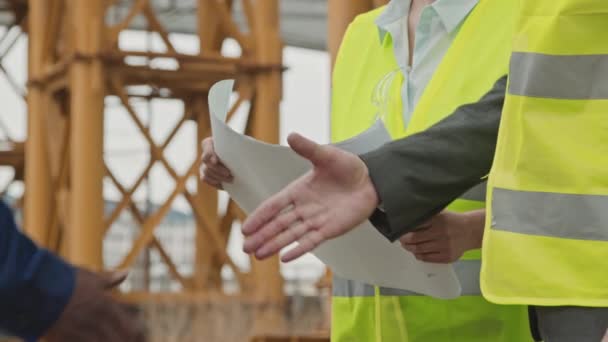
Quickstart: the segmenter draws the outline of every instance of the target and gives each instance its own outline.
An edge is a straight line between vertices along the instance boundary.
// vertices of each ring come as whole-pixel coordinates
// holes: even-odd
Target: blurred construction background
[[[20,213],[24,229],[35,241],[76,263],[96,270],[126,268],[132,271],[118,295],[139,309],[152,341],[328,341],[330,279],[323,265],[310,255],[286,266],[275,260],[259,262],[242,253],[239,223],[245,215],[224,193],[213,190],[198,181],[200,141],[210,134],[206,96],[211,84],[230,77],[238,80],[230,116],[232,126],[263,141],[281,143],[288,132],[298,131],[321,142],[329,141],[330,69],[346,25],[357,15],[386,1],[371,0],[0,0],[0,192]]]

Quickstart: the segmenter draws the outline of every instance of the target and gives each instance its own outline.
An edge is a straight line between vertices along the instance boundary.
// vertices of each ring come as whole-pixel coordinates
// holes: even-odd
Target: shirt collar
[[[472,10],[480,0],[461,0],[457,1],[451,0],[438,0],[432,5],[440,18],[446,30],[450,33],[457,29],[460,24],[464,21]]]
[[[381,42],[383,41],[387,33],[391,33],[391,35],[395,36],[395,27],[398,22],[406,16],[410,8],[411,0],[391,0],[386,6],[380,15],[376,18],[375,22],[378,28],[379,36]]]
[[[449,33],[453,32],[466,18],[471,11],[480,0],[437,0],[431,5],[438,15],[444,26]],[[398,27],[398,22],[403,20],[409,12],[410,6],[412,0],[391,0],[380,15],[376,18],[375,22],[378,28],[381,43],[389,32],[393,37]]]

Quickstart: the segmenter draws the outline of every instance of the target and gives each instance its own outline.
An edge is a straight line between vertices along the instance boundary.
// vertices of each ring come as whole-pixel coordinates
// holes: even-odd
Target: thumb
[[[325,147],[318,144],[313,141],[306,138],[296,133],[293,133],[288,136],[288,143],[293,150],[300,156],[309,160],[315,165],[317,165],[323,161],[326,154]]]
[[[102,281],[104,289],[109,290],[114,288],[120,285],[127,277],[129,273],[127,270],[118,270],[114,271],[109,271],[101,272],[98,274]]]

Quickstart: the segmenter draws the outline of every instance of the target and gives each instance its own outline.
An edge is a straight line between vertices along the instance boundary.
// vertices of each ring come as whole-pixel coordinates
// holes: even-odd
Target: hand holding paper
[[[260,205],[246,220],[242,229],[246,236],[244,251],[248,253],[255,253],[257,258],[264,259],[276,253],[293,242],[299,242],[298,246],[283,255],[282,261],[287,262],[313,250],[326,240],[342,235],[366,221],[378,204],[378,198],[364,163],[355,155],[332,146],[321,146],[297,134],[291,134],[288,140],[289,144],[294,151],[311,162],[313,168],[281,191]]]
[[[223,189],[222,182],[232,182],[233,177],[230,171],[221,161],[215,152],[214,148],[213,137],[209,137],[203,140],[202,145],[203,152],[201,157],[203,162],[200,171],[202,180],[208,184],[218,189]]]
[[[289,142],[292,148],[264,143],[234,131],[226,122],[233,82],[223,80],[212,87],[209,97],[214,152],[234,178],[227,183],[220,180],[223,187],[246,213],[252,213],[243,228],[246,238],[244,249],[262,259],[275,254],[283,247],[297,240],[298,246],[283,257],[286,262],[310,251],[337,274],[345,278],[376,285],[407,290],[442,298],[454,298],[460,294],[460,286],[452,265],[422,263],[397,243],[391,243],[378,232],[367,219],[377,205],[377,196],[369,179],[366,166],[356,155],[380,147],[392,139],[381,121],[370,122],[370,128],[352,139],[330,146],[321,146],[298,135],[290,135]]]
[[[436,263],[453,263],[460,259],[466,251],[474,249],[481,248],[483,236],[485,217],[485,209],[462,213],[458,213],[445,210],[435,216],[412,232],[406,234],[399,239],[403,247],[414,255],[418,260]]]

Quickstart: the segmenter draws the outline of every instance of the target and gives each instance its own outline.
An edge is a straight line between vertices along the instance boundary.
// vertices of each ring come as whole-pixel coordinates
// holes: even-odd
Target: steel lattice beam
[[[221,271],[225,264],[233,270],[241,290],[239,294],[263,305],[258,328],[265,332],[281,324],[284,299],[277,258],[265,264],[252,260],[253,270],[249,273],[240,270],[225,250],[233,220],[243,219],[243,214],[234,203],[230,203],[226,214],[220,218],[217,211],[217,191],[199,183],[196,192],[186,189],[187,180],[197,177],[201,159],[196,158],[185,173],[179,174],[164,155],[166,149],[187,121],[196,122],[199,141],[210,133],[206,96],[211,84],[225,78],[235,78],[237,82],[237,99],[230,116],[245,102],[253,103],[248,133],[267,142],[277,142],[282,65],[282,44],[278,29],[278,0],[243,0],[243,12],[251,26],[245,30],[234,18],[231,1],[196,0],[201,51],[199,55],[188,55],[180,52],[172,43],[167,29],[151,2],[144,0],[131,1],[122,19],[108,24],[106,13],[111,10],[112,0],[28,0],[29,60],[30,69],[28,85],[29,131],[26,177],[27,191],[25,214],[26,229],[39,243],[59,252],[75,263],[94,269],[103,269],[102,248],[104,236],[123,212],[130,212],[141,230],[119,267],[128,269],[145,250],[156,249],[171,275],[187,293],[223,293]],[[132,186],[122,184],[103,157],[104,98],[115,95],[139,131],[150,151],[150,161]],[[192,209],[196,224],[194,275],[183,275],[154,232],[171,208],[176,196],[183,196]],[[156,143],[138,111],[131,102],[134,98],[126,88],[141,85],[151,86],[154,91],[139,99],[169,98],[182,100],[185,110],[181,119],[161,144]],[[135,204],[133,196],[155,164],[163,167],[175,184],[170,196],[153,211],[145,215]],[[157,33],[166,46],[166,52],[120,50],[117,43],[121,32],[133,26],[132,20],[144,16],[149,31]],[[154,69],[150,64],[132,66],[125,61],[130,57],[144,57],[149,61],[159,58],[173,59],[179,67],[175,70]],[[114,210],[104,216],[103,178],[108,179],[122,196]],[[244,54],[237,59],[221,56],[221,41],[233,37],[240,45]]]

